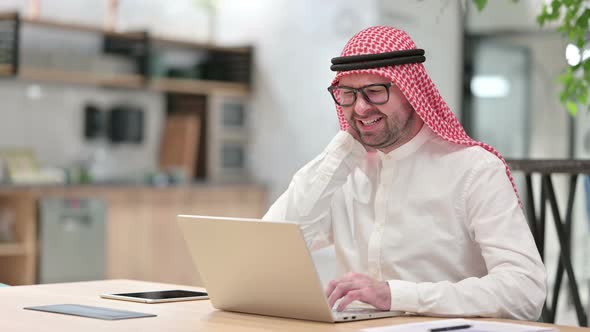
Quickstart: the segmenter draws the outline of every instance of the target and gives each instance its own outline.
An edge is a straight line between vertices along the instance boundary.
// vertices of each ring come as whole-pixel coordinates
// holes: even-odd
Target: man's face
[[[375,105],[368,102],[361,93],[357,91],[357,97],[354,105],[341,107],[347,120],[353,135],[366,147],[370,149],[377,149],[387,153],[409,141],[415,136],[421,127],[422,122],[398,87],[392,84],[390,88],[389,99],[385,104]],[[342,87],[360,88],[371,84],[390,83],[386,78],[372,74],[350,74],[342,77],[338,85]]]

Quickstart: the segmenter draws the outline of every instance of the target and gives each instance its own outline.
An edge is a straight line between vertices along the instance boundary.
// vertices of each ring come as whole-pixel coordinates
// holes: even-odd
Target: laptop
[[[178,222],[196,267],[206,288],[213,306],[218,309],[238,312],[326,322],[344,322],[403,315],[405,312],[383,311],[365,307],[348,309],[342,312],[333,311],[330,307],[314,264],[298,225],[294,223],[262,221],[258,219],[232,218],[204,216],[178,215]]]

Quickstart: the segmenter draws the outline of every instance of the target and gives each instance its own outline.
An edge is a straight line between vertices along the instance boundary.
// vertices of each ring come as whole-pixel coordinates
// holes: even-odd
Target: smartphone
[[[157,303],[181,301],[208,299],[208,294],[204,292],[181,290],[166,290],[164,291],[159,291],[139,292],[129,293],[107,294],[100,294],[101,298],[130,301],[146,303]]]

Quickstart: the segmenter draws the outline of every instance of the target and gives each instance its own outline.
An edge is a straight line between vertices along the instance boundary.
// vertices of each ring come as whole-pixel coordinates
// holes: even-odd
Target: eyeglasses
[[[337,105],[345,107],[351,106],[356,102],[357,96],[357,92],[360,92],[363,97],[369,104],[380,105],[387,103],[389,99],[390,91],[389,89],[393,83],[381,83],[379,84],[372,84],[357,88],[341,86],[330,86],[328,90]]]

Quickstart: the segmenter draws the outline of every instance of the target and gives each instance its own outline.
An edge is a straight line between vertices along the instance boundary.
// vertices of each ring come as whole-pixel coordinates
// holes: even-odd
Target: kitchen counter
[[[37,248],[36,239],[38,218],[36,212],[38,199],[49,198],[78,199],[89,198],[103,200],[106,205],[106,272],[105,279],[124,278],[200,286],[201,282],[198,274],[193,265],[183,239],[176,224],[176,215],[183,214],[216,215],[234,217],[262,217],[268,206],[265,186],[254,184],[206,183],[208,182],[185,185],[161,187],[140,184],[62,185],[20,186],[4,185],[0,186],[0,209],[13,209],[16,219],[17,246],[23,250],[17,255],[7,249],[5,255],[0,249],[0,282],[11,284],[35,284]]]

